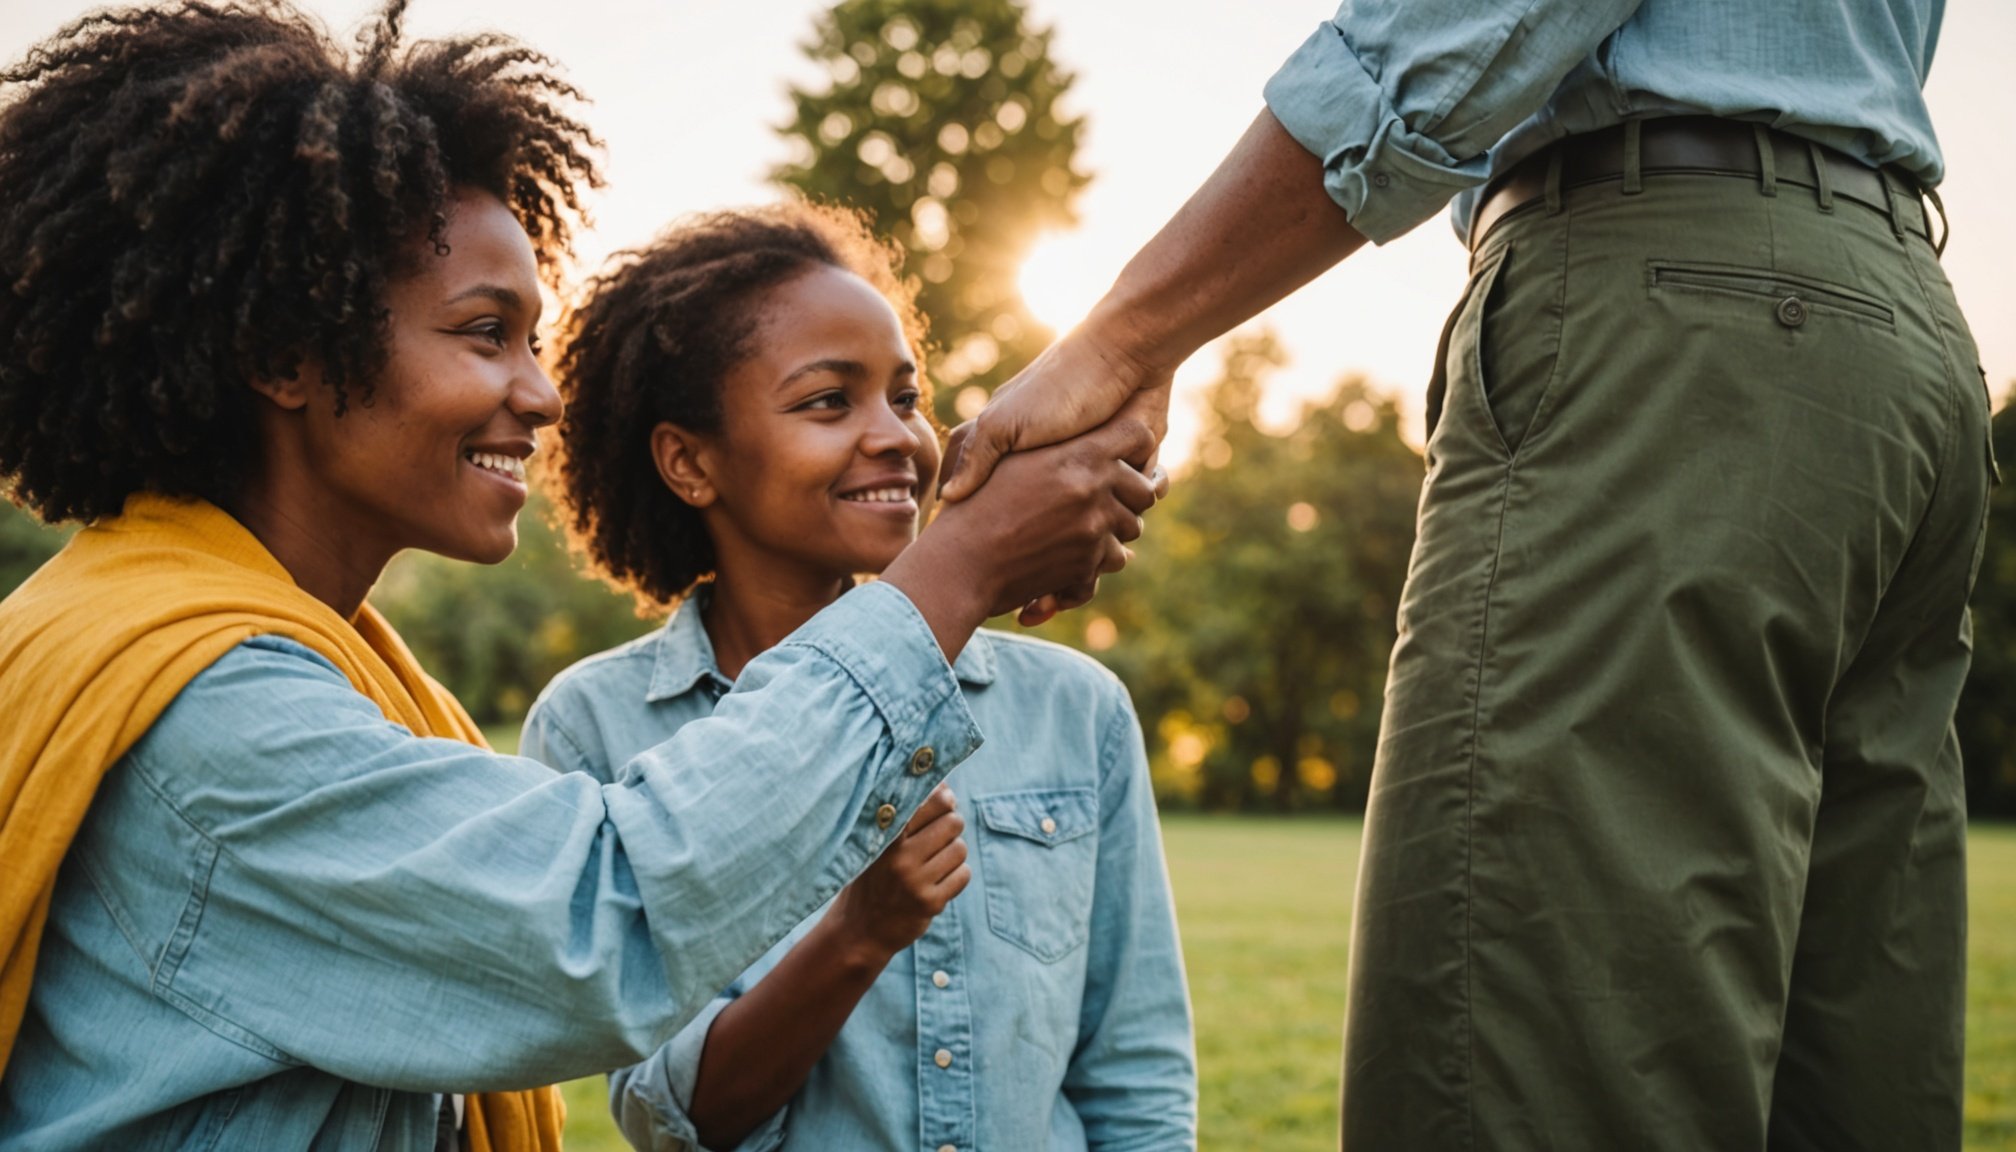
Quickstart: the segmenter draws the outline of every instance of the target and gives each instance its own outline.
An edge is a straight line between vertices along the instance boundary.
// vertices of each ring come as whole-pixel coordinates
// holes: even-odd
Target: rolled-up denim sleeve
[[[641,1152],[767,1152],[783,1144],[788,1109],[780,1109],[730,1150],[703,1147],[689,1113],[706,1039],[717,1016],[739,997],[744,987],[739,981],[717,998],[662,1048],[645,1061],[609,1073],[610,1112],[630,1145]]]
[[[1062,1087],[1083,1124],[1088,1148],[1097,1152],[1156,1152],[1196,1148],[1198,1096],[1190,1004],[1156,810],[1139,722],[1123,688],[1112,684],[1101,746],[1101,811],[1090,948],[1081,1007],[1081,1031]]]
[[[1336,15],[1306,40],[1266,84],[1265,99],[1272,114],[1301,145],[1323,161],[1326,189],[1358,230],[1377,244],[1395,239],[1440,210],[1454,195],[1487,179],[1488,152],[1506,133],[1541,107],[1572,68],[1629,18],[1642,0],[1346,0]]]
[[[603,1071],[647,1057],[713,1000],[718,991],[869,863],[949,770],[978,747],[980,736],[929,628],[899,591],[875,584],[853,592],[748,667],[712,717],[694,722],[626,766],[617,785],[445,740],[419,738],[388,722],[325,661],[288,641],[255,638],[192,682],[128,759],[188,831],[190,907],[173,937],[152,946],[154,991],[218,1034],[285,1064],[308,1064],[351,1080],[419,1092],[510,1089]]]
[[[716,1018],[754,981],[745,976],[714,999],[703,1012],[646,1061],[610,1073],[609,1082],[611,1113],[630,1146],[645,1152],[768,1152],[783,1145],[790,1107],[780,1108],[732,1148],[712,1148],[702,1145],[689,1113],[707,1038]]]

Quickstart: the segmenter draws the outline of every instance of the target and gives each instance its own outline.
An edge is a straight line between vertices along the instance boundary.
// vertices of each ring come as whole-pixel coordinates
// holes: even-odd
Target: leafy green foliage
[[[941,354],[931,366],[943,418],[952,419],[960,390],[969,386],[967,409],[1034,356],[1052,336],[1026,310],[1015,287],[1017,270],[1040,231],[1073,224],[1072,199],[1090,178],[1073,167],[1084,118],[1065,117],[1056,106],[1074,79],[1050,57],[1051,32],[1030,27],[1021,0],[844,0],[820,17],[803,49],[830,79],[823,91],[793,87],[795,116],[781,131],[797,152],[772,178],[819,200],[838,201],[863,209],[908,251],[906,273],[922,282],[919,300]]]
[[[59,550],[74,528],[47,528],[25,511],[4,500],[0,500],[0,597],[10,592]]]
[[[1362,807],[1372,762],[1395,615],[1413,538],[1423,461],[1400,436],[1395,407],[1357,380],[1343,380],[1327,401],[1305,407],[1292,430],[1277,436],[1259,427],[1256,411],[1266,377],[1284,358],[1272,334],[1235,337],[1226,353],[1223,375],[1205,395],[1207,423],[1192,467],[1155,511],[1129,570],[1107,581],[1093,606],[1048,625],[1048,635],[1096,652],[1130,687],[1148,733],[1159,792],[1166,801],[1235,810]]]

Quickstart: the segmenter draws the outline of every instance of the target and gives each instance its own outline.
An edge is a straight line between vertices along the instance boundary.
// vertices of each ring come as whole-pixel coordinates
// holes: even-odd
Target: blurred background
[[[1178,479],[1127,572],[1106,582],[1097,602],[1040,630],[1102,659],[1128,682],[1147,732],[1197,1001],[1206,1147],[1332,1147],[1337,1047],[1356,844],[1419,487],[1422,395],[1443,316],[1463,287],[1466,254],[1441,217],[1384,248],[1368,251],[1195,358],[1181,373],[1166,458]],[[938,409],[948,424],[976,412],[991,392],[1090,306],[1128,257],[1205,177],[1258,110],[1264,80],[1329,11],[1326,3],[1159,0],[746,0],[732,5],[636,0],[416,0],[410,22],[417,35],[499,29],[559,59],[595,102],[587,115],[607,143],[609,182],[579,249],[582,273],[685,212],[772,199],[786,188],[863,207],[905,247],[932,326]],[[654,627],[623,597],[582,576],[535,500],[516,556],[492,569],[402,556],[372,598],[505,749],[538,689],[569,663]],[[2016,832],[1986,822],[2016,814],[2016,484],[1999,491],[1976,606],[1976,663],[1959,719],[1975,819],[1968,1147],[2016,1147],[2016,927]],[[2016,9],[2002,0],[1951,0],[1928,94],[1950,173],[1941,189],[1953,231],[1944,263],[1980,340],[2002,460],[2016,463],[2016,219],[2005,208],[2016,177],[2016,84],[2001,57],[2016,37]],[[10,61],[91,5],[71,0],[0,0],[0,57]],[[64,536],[0,501],[0,595],[59,547]],[[593,1084],[575,1085],[575,1147],[614,1147]],[[369,13],[363,0],[324,0],[306,5],[341,33]]]

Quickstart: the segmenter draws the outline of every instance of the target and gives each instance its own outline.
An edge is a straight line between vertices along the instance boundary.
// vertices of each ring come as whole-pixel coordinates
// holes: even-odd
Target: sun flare
[[[1038,240],[1018,272],[1018,290],[1029,311],[1038,321],[1060,334],[1075,326],[1089,311],[1110,283],[1115,269],[1105,265],[1082,232],[1048,233]]]

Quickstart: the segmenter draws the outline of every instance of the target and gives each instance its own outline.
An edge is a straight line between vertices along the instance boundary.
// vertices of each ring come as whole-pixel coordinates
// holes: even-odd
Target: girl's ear
[[[717,495],[706,465],[704,445],[699,437],[672,422],[660,422],[652,431],[651,446],[653,459],[662,481],[683,501],[695,508],[703,508],[713,503]]]

